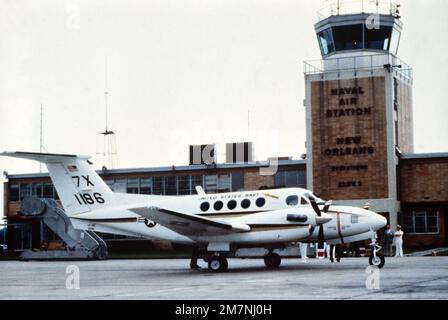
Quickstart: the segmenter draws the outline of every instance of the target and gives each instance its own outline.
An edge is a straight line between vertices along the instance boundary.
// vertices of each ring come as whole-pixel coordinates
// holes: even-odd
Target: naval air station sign
[[[312,114],[313,172],[313,190],[323,198],[342,199],[379,199],[388,197],[387,170],[387,145],[385,97],[385,77],[367,77],[344,80],[336,80],[312,82],[311,103]]]

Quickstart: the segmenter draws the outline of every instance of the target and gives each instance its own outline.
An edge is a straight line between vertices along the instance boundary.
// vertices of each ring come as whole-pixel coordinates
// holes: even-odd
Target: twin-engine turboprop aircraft
[[[206,194],[201,187],[196,187],[198,195],[176,196],[165,196],[113,193],[91,166],[87,156],[22,152],[3,152],[3,156],[34,160],[45,163],[66,213],[70,218],[75,228],[85,230],[166,240],[179,243],[198,245],[211,271],[226,271],[228,266],[227,257],[239,248],[256,247],[266,248],[265,263],[268,268],[276,268],[281,264],[281,258],[273,249],[282,248],[293,242],[318,242],[321,248],[324,241],[330,244],[348,243],[372,238],[372,255],[369,260],[370,264],[382,267],[385,261],[383,256],[377,252],[380,247],[376,245],[376,231],[386,225],[386,219],[375,212],[355,207],[333,205],[320,199],[308,190],[297,188]]]

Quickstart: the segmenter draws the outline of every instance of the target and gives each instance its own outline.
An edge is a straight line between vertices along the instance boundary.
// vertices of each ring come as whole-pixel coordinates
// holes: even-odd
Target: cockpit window
[[[302,197],[301,198],[301,205],[307,205],[309,203],[306,198]]]
[[[298,196],[296,195],[291,195],[286,198],[286,204],[289,206],[294,206],[298,205]]]
[[[323,204],[326,202],[314,194],[310,193],[306,193],[305,192],[304,197],[309,200],[313,200],[318,204]]]

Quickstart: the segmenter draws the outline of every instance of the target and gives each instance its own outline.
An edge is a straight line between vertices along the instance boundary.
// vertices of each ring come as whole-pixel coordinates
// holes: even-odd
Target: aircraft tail
[[[82,156],[63,154],[33,153],[29,152],[5,152],[0,154],[4,156],[34,160],[46,164],[49,173],[67,215],[71,216],[90,211],[110,207],[116,205],[116,199],[112,191],[91,166],[89,160],[90,156]]]

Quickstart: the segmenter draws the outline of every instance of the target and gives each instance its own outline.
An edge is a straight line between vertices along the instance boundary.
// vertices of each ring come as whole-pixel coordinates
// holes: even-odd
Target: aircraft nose
[[[372,227],[373,227],[375,231],[379,230],[387,225],[387,219],[379,214],[375,213],[372,217],[371,219],[372,221]]]

